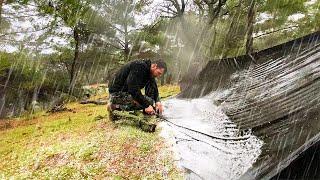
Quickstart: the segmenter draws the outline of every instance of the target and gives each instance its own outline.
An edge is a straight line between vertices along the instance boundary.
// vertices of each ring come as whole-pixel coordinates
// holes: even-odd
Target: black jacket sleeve
[[[143,108],[147,108],[150,104],[151,105],[142,94],[140,88],[141,87],[143,86],[143,80],[146,78],[143,76],[149,75],[149,72],[145,72],[147,71],[143,69],[145,68],[139,67],[134,67],[130,72],[127,79],[128,91],[128,93],[132,95],[132,96]]]
[[[159,94],[157,84],[155,79],[153,77],[147,84],[145,88],[145,94],[150,97],[156,102],[160,102]]]

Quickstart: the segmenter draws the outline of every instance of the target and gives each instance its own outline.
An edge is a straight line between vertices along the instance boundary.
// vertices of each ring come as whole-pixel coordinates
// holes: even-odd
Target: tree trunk
[[[0,91],[2,94],[0,97],[0,118],[5,117],[5,111],[4,111],[6,99],[5,94],[5,90],[4,88],[2,92]]]
[[[126,60],[130,59],[129,58],[130,49],[129,48],[128,31],[127,22],[126,24],[125,22],[124,29],[124,36],[125,40],[124,45],[124,52]]]
[[[12,66],[11,65],[10,70],[8,70],[6,74],[8,75],[6,75],[7,79],[5,81],[4,85],[0,84],[4,87],[2,88],[1,86],[0,93],[0,118],[2,113],[2,115],[5,115],[5,113],[3,113],[3,112],[5,108],[6,102],[6,93],[8,86],[13,70]]]
[[[218,0],[218,3],[216,0],[212,0],[210,1],[206,1],[206,3],[208,7],[208,14],[209,18],[208,20],[208,24],[212,26],[215,19],[218,18],[221,11],[223,5],[224,6],[226,4],[226,0]],[[216,4],[217,3],[219,4]]]
[[[211,58],[215,57],[215,49],[216,39],[217,34],[216,30],[217,32],[216,28],[216,24],[215,22],[213,33],[212,40],[209,51],[209,55]]]
[[[125,61],[129,61],[130,57],[129,39],[128,25],[127,20],[128,22],[128,15],[126,11],[125,20],[125,21],[123,25],[124,27],[124,49]]]
[[[129,43],[127,39],[128,38],[125,38],[125,42],[124,49],[125,60],[128,61],[130,58],[130,52]],[[127,36],[126,34],[125,36]]]
[[[0,27],[2,23],[2,8],[4,1],[5,0],[0,0]]]
[[[205,1],[205,2],[208,7],[208,19],[204,28],[201,31],[198,40],[196,41],[194,50],[195,58],[201,61],[202,57],[200,54],[201,48],[203,44],[202,43],[205,39],[206,36],[210,30],[214,25],[215,20],[218,18],[223,6],[225,5],[226,1],[227,0],[223,0],[215,1],[217,0],[213,0],[209,1]],[[212,55],[212,50],[215,43],[214,44],[215,39],[212,39],[211,44],[210,42],[210,47],[209,51],[211,57]]]
[[[74,30],[73,34],[74,36],[75,44],[76,42],[75,47],[74,58],[71,66],[70,75],[70,83],[69,94],[72,94],[76,81],[77,74],[76,71],[76,65],[78,61],[79,57],[79,50],[80,40],[78,27],[75,27]]]
[[[161,81],[160,82],[161,86],[165,85],[165,75],[164,73],[161,77]]]
[[[228,32],[227,32],[223,48],[222,55],[223,59],[224,58],[231,54],[229,54],[231,49],[232,49],[232,45],[234,44],[234,40],[235,36],[237,36],[239,28],[237,23],[241,20],[240,19],[242,8],[242,0],[240,0],[237,6],[237,8],[232,18],[229,28]]]
[[[248,13],[247,20],[248,18],[247,31],[246,48],[246,54],[251,55],[253,52],[253,30],[254,26],[255,12],[255,0],[251,0],[251,2]]]

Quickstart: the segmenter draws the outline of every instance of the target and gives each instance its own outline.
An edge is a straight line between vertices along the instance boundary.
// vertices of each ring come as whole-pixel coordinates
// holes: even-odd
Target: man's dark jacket
[[[128,92],[142,107],[146,108],[151,105],[141,93],[141,89],[145,88],[146,95],[152,98],[155,102],[159,102],[159,94],[157,85],[155,80],[152,76],[150,71],[151,65],[151,60],[137,60],[129,63],[125,65],[118,71],[113,79],[109,84],[109,93],[111,94],[117,92]]]

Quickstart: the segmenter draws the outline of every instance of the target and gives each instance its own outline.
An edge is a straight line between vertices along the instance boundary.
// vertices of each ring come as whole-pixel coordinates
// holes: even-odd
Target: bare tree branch
[[[171,13],[178,14],[176,10],[173,10],[170,6],[166,6],[162,5],[160,6],[164,8],[168,11],[165,13],[169,13],[169,10]]]
[[[173,18],[178,17],[182,17],[183,13],[184,15],[186,4],[185,0],[180,0],[180,4],[178,1],[179,0],[164,0],[170,4],[167,4],[161,6],[164,8],[166,9],[161,11],[164,12],[165,12],[172,15],[173,16],[161,16],[164,17],[169,17]],[[174,8],[174,9],[172,8],[173,6]]]

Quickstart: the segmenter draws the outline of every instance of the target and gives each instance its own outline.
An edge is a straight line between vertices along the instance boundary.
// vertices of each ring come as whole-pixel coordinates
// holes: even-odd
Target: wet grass
[[[51,114],[41,112],[28,117],[23,117],[11,121],[29,121],[29,123],[21,123],[11,128],[0,131],[0,179],[8,179],[12,178],[17,179],[46,179],[50,178],[59,179],[99,179],[103,178],[120,179],[138,179],[142,178],[151,179],[181,179],[181,173],[174,166],[171,153],[166,147],[162,138],[158,136],[159,130],[158,128],[155,133],[150,133],[144,132],[136,127],[123,124],[114,124],[106,118],[107,116],[106,106],[99,106],[91,104],[82,105],[77,103],[73,103],[66,106],[73,111],[69,111]],[[177,94],[179,92],[177,87],[173,86],[160,87],[160,93],[166,96]]]

